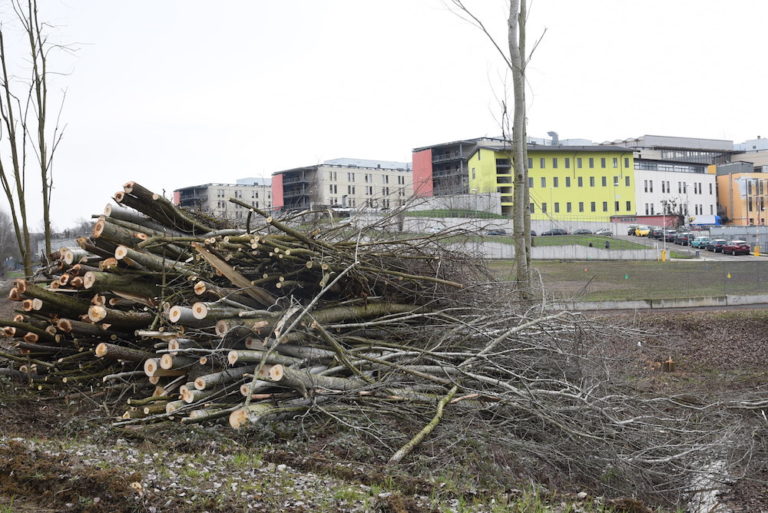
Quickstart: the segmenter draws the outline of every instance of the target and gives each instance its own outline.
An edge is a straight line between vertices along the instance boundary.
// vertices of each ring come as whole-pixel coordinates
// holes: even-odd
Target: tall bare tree
[[[7,51],[4,27],[0,26],[0,123],[2,127],[0,134],[0,183],[7,198],[19,250],[26,274],[30,275],[32,271],[32,251],[28,220],[26,175],[29,155],[33,155],[39,167],[43,205],[43,219],[46,253],[51,251],[51,233],[50,210],[52,184],[52,165],[54,155],[62,136],[57,119],[52,130],[49,130],[48,91],[48,60],[50,49],[63,47],[49,43],[45,29],[46,25],[39,21],[37,0],[12,0],[11,4],[27,40],[26,59],[30,66],[28,79],[15,81],[15,74],[9,72],[9,63],[13,61],[12,54]]]
[[[530,255],[531,240],[530,231],[530,197],[528,187],[526,116],[525,83],[525,72],[530,56],[526,57],[526,32],[527,10],[526,1],[510,0],[507,22],[507,51],[501,46],[486,27],[482,20],[467,7],[462,0],[451,0],[453,4],[465,18],[480,29],[486,36],[503,59],[512,77],[513,93],[513,103],[511,129],[510,133],[509,113],[506,101],[502,101],[502,127],[504,138],[509,142],[511,159],[513,163],[514,175],[513,235],[515,249],[516,277],[522,296],[529,297],[531,290]]]

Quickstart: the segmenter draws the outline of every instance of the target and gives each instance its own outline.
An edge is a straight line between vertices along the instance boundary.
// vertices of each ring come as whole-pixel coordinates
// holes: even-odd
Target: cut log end
[[[200,390],[205,390],[206,386],[206,382],[204,378],[202,377],[197,377],[199,378],[195,379],[194,384],[195,389]]]
[[[106,355],[108,351],[108,347],[106,343],[102,343],[98,344],[95,350],[95,355],[100,358],[102,358]]]
[[[85,274],[85,275],[83,279],[83,285],[85,289],[89,289],[93,287],[96,281],[96,276],[94,272],[90,271]]]
[[[228,357],[227,357],[229,365],[235,365],[238,359],[238,355],[237,351],[232,351],[228,353]]]
[[[91,234],[92,238],[96,239],[100,238],[105,228],[106,222],[105,220],[101,219],[95,223],[92,229],[92,233]]]
[[[207,289],[207,287],[206,283],[202,281],[198,281],[194,286],[193,289],[195,294],[199,296],[205,293]]]
[[[147,376],[152,377],[156,374],[159,368],[159,359],[155,358],[150,358],[145,361],[143,367],[144,371]]]
[[[115,250],[114,254],[116,259],[118,260],[122,260],[123,259],[127,256],[129,249],[128,247],[123,245],[119,245]]]
[[[160,361],[160,367],[167,370],[173,368],[173,357],[169,354],[165,354],[161,356]]]
[[[208,314],[209,310],[208,306],[204,303],[200,302],[193,303],[192,310],[193,316],[197,319],[201,320],[206,318]]]
[[[249,423],[248,414],[247,410],[243,408],[234,411],[230,414],[229,419],[229,423],[232,428],[236,429],[240,429],[245,426]]]
[[[88,310],[88,319],[93,322],[99,322],[105,319],[107,315],[107,309],[100,305],[91,305]]]
[[[183,311],[182,306],[172,306],[169,310],[168,315],[169,322],[176,323],[180,321]]]

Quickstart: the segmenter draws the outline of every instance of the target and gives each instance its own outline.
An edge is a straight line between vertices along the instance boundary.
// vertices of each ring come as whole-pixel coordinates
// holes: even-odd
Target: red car
[[[728,242],[722,246],[722,253],[725,254],[737,255],[738,254],[744,254],[746,255],[750,254],[750,247],[745,241],[739,240],[733,240]]]

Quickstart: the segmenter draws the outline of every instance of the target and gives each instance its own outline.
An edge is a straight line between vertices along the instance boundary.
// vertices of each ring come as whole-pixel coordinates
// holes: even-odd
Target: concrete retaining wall
[[[707,307],[722,307],[742,305],[768,304],[768,295],[727,295],[721,296],[690,298],[634,300],[620,301],[558,301],[548,304],[549,309],[556,310],[582,311],[599,310],[629,310],[686,308]]]

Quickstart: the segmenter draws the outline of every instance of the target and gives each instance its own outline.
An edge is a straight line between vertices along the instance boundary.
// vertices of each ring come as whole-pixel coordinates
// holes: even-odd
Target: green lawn
[[[606,237],[590,235],[564,235],[562,236],[543,236],[533,237],[532,242],[532,246],[555,246],[576,245],[587,246],[591,245],[597,248],[604,248],[607,241],[610,245],[609,249],[615,250],[638,249],[650,249],[645,245],[621,239],[614,239],[610,237]]]
[[[730,294],[764,294],[768,289],[768,267],[764,262],[726,261],[675,261],[666,263],[650,261],[606,261],[568,262],[534,261],[533,266],[541,275],[545,288],[556,298],[576,298],[587,301],[649,299],[719,296]],[[489,261],[489,267],[499,279],[508,280],[514,278],[514,262],[510,260]]]

